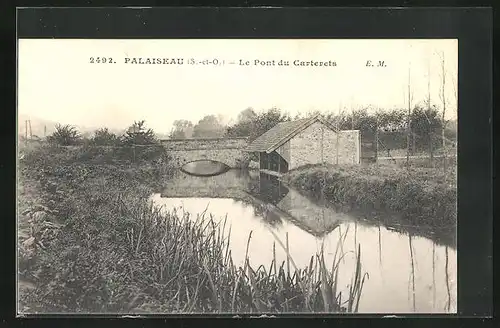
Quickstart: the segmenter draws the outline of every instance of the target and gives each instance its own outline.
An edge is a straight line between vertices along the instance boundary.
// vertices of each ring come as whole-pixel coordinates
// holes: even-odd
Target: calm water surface
[[[218,221],[227,217],[226,230],[231,226],[230,247],[235,265],[243,264],[249,234],[252,230],[249,252],[251,265],[255,267],[262,265],[269,267],[273,257],[274,234],[284,243],[288,235],[290,252],[296,265],[301,268],[308,266],[311,257],[324,247],[327,264],[331,264],[341,234],[347,234],[341,250],[346,253],[339,272],[339,285],[348,294],[348,286],[354,274],[355,260],[353,253],[357,244],[361,245],[362,272],[368,272],[369,278],[365,282],[359,307],[360,313],[417,313],[456,312],[457,266],[456,251],[452,246],[442,245],[430,239],[417,236],[412,233],[401,233],[375,222],[368,222],[352,215],[337,212],[282,184],[272,177],[254,172],[231,170],[218,176],[206,177],[195,177],[179,171],[172,181],[168,181],[162,191],[152,196],[152,201],[167,211],[178,210],[192,213],[193,217],[206,210]],[[286,260],[285,252],[276,241],[276,255],[279,263]]]

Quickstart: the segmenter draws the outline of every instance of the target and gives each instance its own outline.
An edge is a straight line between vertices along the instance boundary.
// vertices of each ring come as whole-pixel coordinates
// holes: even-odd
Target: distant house
[[[308,164],[360,164],[360,137],[359,130],[351,130],[339,131],[318,116],[314,117],[292,121],[279,123],[249,144],[245,151],[258,155],[260,169],[284,173],[292,169]]]

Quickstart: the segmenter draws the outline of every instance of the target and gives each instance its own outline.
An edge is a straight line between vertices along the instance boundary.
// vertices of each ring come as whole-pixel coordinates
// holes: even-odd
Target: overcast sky
[[[431,102],[440,105],[441,70],[439,53],[444,55],[446,67],[446,94],[449,118],[456,118],[456,88],[458,69],[458,40],[186,40],[37,40],[19,40],[18,110],[20,114],[65,123],[96,127],[124,128],[136,120],[145,119],[148,126],[160,133],[168,133],[175,119],[188,119],[195,123],[207,114],[221,114],[228,119],[235,119],[238,113],[249,106],[259,111],[276,106],[293,114],[312,110],[337,111],[341,103],[346,109],[370,105],[382,109],[407,107],[407,90],[409,70],[414,103],[422,101],[427,97],[428,71],[430,66]],[[125,58],[184,58],[184,65],[153,65],[125,64]],[[199,61],[216,58],[221,62],[248,60],[251,66],[227,65],[187,65],[189,57]],[[293,66],[293,60],[308,61],[336,61],[336,67],[315,67]],[[253,66],[254,60],[269,61],[290,60],[290,66]],[[90,64],[90,57],[112,57],[116,64]],[[366,67],[367,60],[371,60],[375,66],[382,59],[387,67]]]

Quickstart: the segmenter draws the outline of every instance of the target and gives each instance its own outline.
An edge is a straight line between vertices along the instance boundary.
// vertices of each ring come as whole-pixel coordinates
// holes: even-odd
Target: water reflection
[[[195,176],[212,176],[221,174],[227,172],[230,168],[225,164],[220,162],[209,160],[200,160],[187,163],[181,167],[181,171],[188,174]]]
[[[417,311],[416,310],[415,293],[415,266],[413,253],[412,240],[411,232],[408,236],[409,247],[411,263],[411,272],[410,277],[412,284],[411,282],[412,294],[412,298],[413,312]]]
[[[437,244],[430,239],[408,233],[401,233],[376,222],[367,222],[351,215],[340,213],[286,186],[275,178],[252,171],[231,170],[226,173],[212,177],[193,177],[180,172],[172,181],[168,181],[161,193],[152,196],[154,203],[165,205],[165,209],[181,208],[191,213],[200,213],[207,209],[217,219],[227,218],[226,230],[231,229],[230,247],[235,265],[243,264],[248,236],[252,230],[249,252],[251,265],[257,267],[261,265],[269,266],[273,258],[274,233],[283,243],[288,233],[290,252],[297,266],[306,267],[312,256],[324,246],[326,263],[332,263],[334,254],[341,235],[345,233],[345,242],[341,244],[341,252],[347,254],[342,260],[339,275],[339,286],[346,287],[351,281],[356,259],[352,256],[357,243],[361,243],[362,270],[369,273],[369,278],[365,283],[358,311],[375,313],[380,312],[456,312],[456,252],[453,248]],[[276,245],[275,250],[279,265],[286,260],[286,252]],[[344,288],[343,293],[349,292]]]

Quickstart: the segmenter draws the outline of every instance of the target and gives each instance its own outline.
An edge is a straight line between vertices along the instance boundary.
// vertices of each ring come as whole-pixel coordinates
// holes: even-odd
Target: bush
[[[146,129],[144,120],[138,121],[133,124],[121,138],[121,144],[126,146],[139,145],[151,145],[158,144],[159,140],[157,139],[153,130],[151,129]]]
[[[96,146],[119,146],[120,142],[118,136],[113,133],[109,132],[110,131],[106,128],[101,128],[103,129],[96,130],[93,136],[90,140],[90,144]]]
[[[81,142],[82,138],[80,134],[74,126],[68,125],[63,125],[57,124],[55,128],[56,130],[53,134],[48,136],[47,139],[50,143],[59,145],[64,146],[70,146],[79,144]]]

